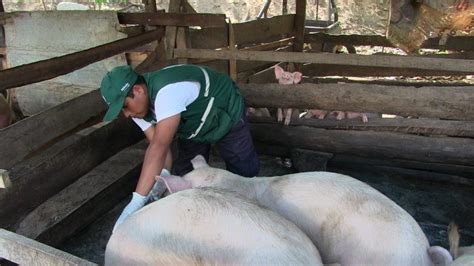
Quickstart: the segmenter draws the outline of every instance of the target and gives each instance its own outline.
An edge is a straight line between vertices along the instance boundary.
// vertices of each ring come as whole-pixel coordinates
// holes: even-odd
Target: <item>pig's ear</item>
[[[284,70],[284,69],[277,65],[274,66],[274,70],[276,78],[276,79],[280,79],[285,71]]]
[[[198,155],[193,159],[191,160],[191,164],[192,164],[194,169],[198,169],[200,168],[207,167],[209,166],[206,161],[204,157],[202,155]]]
[[[294,83],[296,84],[300,82],[302,78],[302,73],[300,72],[294,72]]]
[[[171,194],[179,191],[192,188],[192,186],[191,182],[184,180],[182,177],[170,175],[165,177],[161,176],[158,178],[161,178],[164,182],[165,183],[168,190]]]
[[[428,249],[428,253],[434,265],[450,265],[453,261],[453,259],[450,253],[445,248],[438,246],[432,246]]]

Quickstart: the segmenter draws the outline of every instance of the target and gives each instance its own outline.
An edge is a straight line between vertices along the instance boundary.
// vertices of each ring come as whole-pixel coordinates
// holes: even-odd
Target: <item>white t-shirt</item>
[[[153,113],[154,121],[151,123],[139,118],[132,118],[135,123],[144,131],[154,124],[158,123],[162,120],[182,112],[186,110],[186,107],[196,100],[199,94],[200,88],[200,82],[183,81],[166,85],[157,94],[153,107],[150,111]]]

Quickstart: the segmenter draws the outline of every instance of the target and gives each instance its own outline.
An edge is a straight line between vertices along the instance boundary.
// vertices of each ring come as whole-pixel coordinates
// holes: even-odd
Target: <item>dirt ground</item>
[[[393,200],[413,216],[420,225],[427,236],[431,245],[448,246],[446,231],[447,224],[453,219],[460,224],[472,228],[474,221],[474,187],[440,184],[421,180],[416,177],[416,172],[412,176],[402,175],[394,169],[371,167],[333,165],[329,164],[328,171],[337,172],[350,175],[369,184]],[[103,265],[105,248],[115,222],[130,198],[127,198],[108,213],[86,228],[79,234],[62,245],[60,249],[75,255]],[[293,168],[287,168],[277,163],[275,157],[265,156],[260,156],[261,166],[260,176],[269,176],[282,175],[295,172]],[[461,226],[461,245],[474,244],[474,231],[468,230]],[[211,156],[210,166],[224,168],[223,162],[216,156]]]

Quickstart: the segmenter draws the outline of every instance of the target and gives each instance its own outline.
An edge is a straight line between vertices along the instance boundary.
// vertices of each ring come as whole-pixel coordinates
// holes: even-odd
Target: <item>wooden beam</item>
[[[11,68],[0,71],[0,93],[7,89],[25,85],[45,80],[51,79],[58,76],[69,73],[93,63],[126,51],[131,49],[159,39],[163,36],[163,29],[162,28],[139,35],[127,38],[78,52],[45,60],[40,61]]]
[[[259,107],[283,107],[332,110],[393,114],[405,116],[413,116],[439,118],[458,120],[474,120],[474,90],[472,86],[460,87],[429,87],[387,86],[350,83],[342,85],[338,84],[305,84],[291,85],[269,84],[239,84],[239,88],[246,100],[248,106]]]
[[[51,247],[41,243],[9,231],[0,228],[0,258],[4,258],[19,265],[71,265],[92,266],[97,264],[88,261]]]
[[[144,154],[148,143],[144,140],[136,144],[127,148],[113,156],[46,201],[26,216],[20,224],[16,232],[27,237],[31,238],[52,246],[57,246],[69,237],[73,235],[117,205],[118,203],[133,192],[139,177]]]
[[[298,126],[289,126],[266,124],[251,124],[251,131],[255,141],[280,145],[287,147],[307,149],[331,153],[352,155],[372,158],[389,159],[416,160],[416,161],[459,165],[474,166],[474,139],[466,138],[436,137],[428,137],[388,132],[354,131],[346,130],[330,130]]]
[[[97,125],[70,136],[56,143],[47,149],[30,158],[19,163],[9,170],[10,179],[12,184],[10,188],[0,190],[0,218],[0,227],[9,229],[15,227],[21,218],[49,198],[85,174],[112,155],[143,138],[143,132],[129,119],[118,119],[110,123]]]
[[[465,73],[457,71],[435,70],[420,69],[398,68],[370,66],[361,66],[355,67],[344,65],[311,64],[304,64],[302,67],[302,72],[306,76],[335,76],[358,77],[374,77],[397,76],[415,77],[424,76],[463,76],[467,74]],[[444,60],[443,58],[438,60]]]
[[[286,62],[303,63],[315,63],[327,65],[334,65],[378,67],[399,68],[427,70],[434,70],[453,71],[466,74],[474,74],[474,60],[451,59],[423,58],[412,56],[370,56],[351,54],[313,53],[283,52],[257,51],[238,51],[234,53],[224,50],[190,49],[183,50],[177,49],[175,52],[175,58],[224,59],[250,60],[257,61],[278,62],[282,61]]]
[[[385,36],[377,35],[334,35],[321,32],[315,33],[305,34],[304,40],[308,43],[319,42],[324,42],[344,45],[363,46],[374,46],[395,47]],[[440,45],[440,38],[430,38],[424,42],[420,48],[465,51],[473,51],[474,47],[472,44],[474,40],[474,36],[449,36],[445,44]]]
[[[121,24],[139,24],[143,25],[164,26],[182,26],[186,27],[191,26],[199,26],[203,28],[208,28],[225,27],[225,14],[191,14],[169,13],[118,13],[118,18]]]
[[[93,120],[101,120],[102,114],[106,111],[107,107],[103,101],[98,90],[96,90],[54,107],[38,114],[22,120],[0,131],[1,136],[0,141],[0,168],[9,169],[14,165],[39,150],[46,145],[75,129],[79,126]]]
[[[295,119],[291,121],[291,125],[298,126],[304,126],[316,128],[347,130],[362,130],[377,131],[394,132],[412,134],[435,135],[439,135],[457,137],[467,137],[474,138],[474,121],[455,121],[449,120],[406,118],[395,118],[391,119],[381,118],[369,118],[369,123],[364,123],[359,119],[343,120],[319,119],[315,118],[307,119],[301,118],[303,119]],[[250,116],[248,120],[254,123],[272,123],[277,124],[276,119],[268,117],[254,117]]]
[[[375,159],[372,157],[365,157],[343,154],[333,154],[329,162],[329,167],[342,167],[345,165],[351,165],[380,166],[386,166],[406,169],[425,170],[435,173],[441,173],[463,177],[466,178],[451,180],[454,182],[465,185],[468,184],[472,184],[472,177],[474,174],[474,167],[470,166],[439,163],[422,162],[414,160],[388,159]],[[291,147],[287,147],[276,144],[266,143],[255,141],[254,143],[258,153],[260,154],[290,158],[293,160],[298,159],[293,157],[295,155],[294,151],[295,149]],[[320,153],[320,151],[315,150],[315,152]],[[466,180],[470,177],[470,181]]]
[[[229,38],[229,51],[232,53],[238,50],[236,48],[235,38],[235,34],[233,26],[229,18],[228,26],[229,32],[228,34]],[[237,61],[232,59],[230,60],[229,61],[229,72],[228,72],[231,78],[234,82],[237,82],[237,76],[238,72],[237,67]]]
[[[277,16],[270,18],[257,20],[234,24],[235,40],[236,44],[241,45],[252,43],[264,43],[275,37],[281,40],[281,34],[291,34],[293,31],[294,15],[286,15],[282,16]],[[190,31],[190,40],[192,48],[216,48],[227,47],[228,43],[228,30],[226,24],[226,28],[220,28],[196,30]]]
[[[301,52],[303,49],[304,40],[305,24],[304,26],[306,19],[306,0],[296,0],[296,12],[294,25],[295,41],[293,48],[293,51],[297,52]]]

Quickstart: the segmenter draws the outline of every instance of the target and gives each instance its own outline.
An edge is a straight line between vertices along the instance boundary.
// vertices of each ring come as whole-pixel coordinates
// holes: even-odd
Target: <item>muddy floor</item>
[[[461,245],[474,244],[474,197],[474,188],[463,185],[452,185],[420,180],[417,176],[417,172],[400,174],[396,169],[368,166],[345,166],[328,164],[328,171],[337,172],[350,175],[369,184],[389,197],[410,213],[419,223],[429,239],[431,245],[438,245],[447,247],[446,228],[447,224],[453,219],[460,224],[461,232]],[[127,198],[105,215],[86,228],[78,235],[72,238],[62,245],[61,249],[72,254],[99,264],[103,264],[104,254],[106,245],[116,219],[131,198]],[[260,176],[266,176],[281,175],[294,172],[296,170],[279,165],[273,156],[261,156],[261,167]],[[223,162],[213,156],[209,165],[224,168]]]

